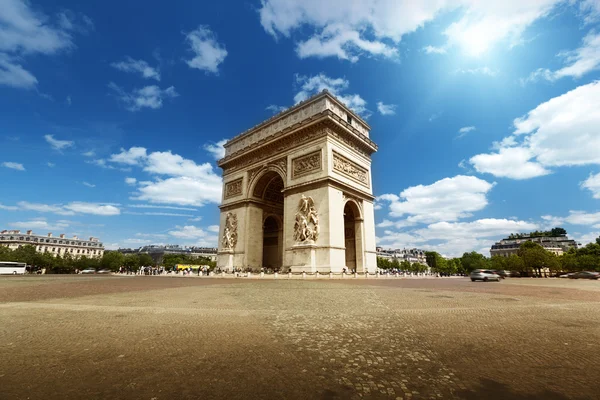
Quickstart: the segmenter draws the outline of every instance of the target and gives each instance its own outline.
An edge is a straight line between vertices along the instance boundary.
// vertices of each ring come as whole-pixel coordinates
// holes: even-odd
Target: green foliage
[[[505,257],[498,256],[494,256],[492,257],[491,258],[491,265],[493,269],[498,270],[508,270],[508,259]]]
[[[211,269],[216,267],[216,263],[205,257],[197,257],[185,255],[177,254],[165,254],[163,258],[162,265],[168,268],[174,268],[176,264],[181,264],[204,265],[208,265]],[[141,265],[150,265],[155,264],[152,262],[150,263]]]
[[[469,253],[464,253],[461,259],[461,263],[465,273],[469,273],[476,269],[489,269],[491,266],[491,261],[487,258],[481,254],[474,251]]]
[[[122,253],[115,251],[109,251],[105,252],[100,262],[100,267],[106,269],[113,271],[117,271],[123,265],[125,257]]]
[[[139,265],[142,266],[151,266],[155,264],[153,259],[152,258],[149,254],[140,254],[138,255],[139,261]]]
[[[377,264],[378,268],[385,269],[391,269],[392,267],[392,263],[390,260],[390,259],[382,257],[377,257]]]
[[[549,231],[534,231],[527,234],[510,234],[507,239],[518,239],[528,237],[553,237],[566,235],[567,231],[563,228],[559,227],[556,227]]]
[[[520,257],[516,254],[511,254],[510,256],[506,258],[506,270],[517,272],[522,272],[525,270],[525,266],[522,258]]]
[[[439,253],[435,252],[426,252],[426,259],[427,265],[431,268],[432,272],[441,273],[451,273],[450,271],[451,267],[446,259],[442,257]]]

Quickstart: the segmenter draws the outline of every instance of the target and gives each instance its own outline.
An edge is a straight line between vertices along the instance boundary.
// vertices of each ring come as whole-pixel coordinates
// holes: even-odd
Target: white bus
[[[26,263],[14,262],[6,262],[0,261],[0,275],[5,274],[10,274],[14,275],[19,274],[25,274],[27,265]]]

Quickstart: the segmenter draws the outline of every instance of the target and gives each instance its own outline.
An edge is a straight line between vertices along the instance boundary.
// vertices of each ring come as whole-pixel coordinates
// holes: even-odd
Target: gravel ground
[[[133,276],[24,276],[0,278],[0,399],[313,399],[355,399],[362,398],[405,399],[597,399],[600,391],[600,282],[547,279],[508,279],[499,283],[473,283],[466,279],[283,280],[179,278]]]

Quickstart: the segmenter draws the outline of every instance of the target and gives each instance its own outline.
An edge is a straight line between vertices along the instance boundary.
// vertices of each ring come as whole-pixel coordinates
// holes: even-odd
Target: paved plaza
[[[26,276],[0,278],[0,399],[347,399],[367,398],[398,399],[596,399],[600,390],[600,282],[551,279],[508,279],[500,283],[472,283],[468,279],[288,280],[228,279],[138,276]]]

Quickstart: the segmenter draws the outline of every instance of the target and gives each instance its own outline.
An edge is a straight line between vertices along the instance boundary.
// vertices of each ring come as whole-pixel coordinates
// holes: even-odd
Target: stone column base
[[[293,264],[291,267],[292,272],[296,273],[300,273],[304,272],[309,273],[314,273],[316,270],[316,250],[317,246],[313,243],[307,243],[305,244],[300,244],[294,245],[292,249],[293,255]]]

